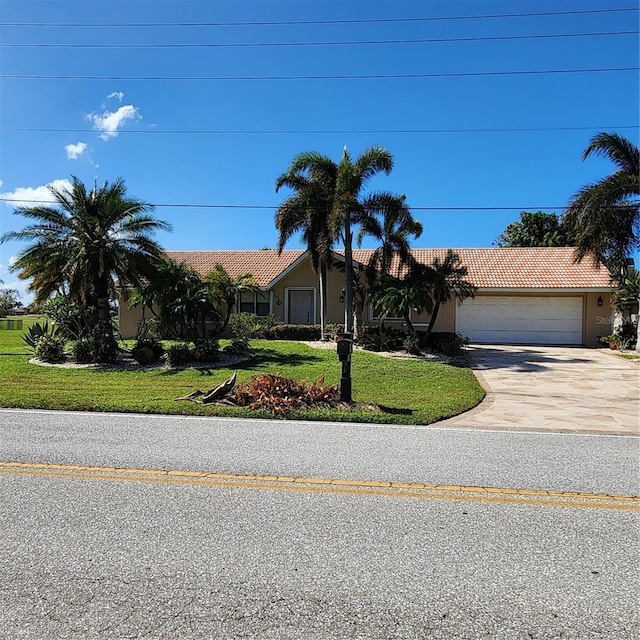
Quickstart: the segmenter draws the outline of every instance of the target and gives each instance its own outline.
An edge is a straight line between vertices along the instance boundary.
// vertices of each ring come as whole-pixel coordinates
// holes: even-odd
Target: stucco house
[[[478,287],[475,298],[447,303],[440,310],[434,331],[457,331],[478,343],[597,345],[599,336],[610,334],[612,318],[610,276],[606,268],[598,268],[588,258],[579,264],[574,262],[572,247],[542,248],[467,248],[455,250],[468,270],[467,279]],[[237,251],[171,251],[166,254],[175,261],[188,263],[203,275],[213,270],[215,263],[221,263],[231,276],[249,272],[254,274],[261,292],[243,296],[239,310],[252,312],[259,316],[273,315],[281,323],[314,324],[319,322],[319,297],[318,276],[313,272],[307,251],[289,250],[279,254],[274,250],[241,250]],[[335,268],[328,272],[327,295],[327,323],[342,323],[344,318],[344,307],[341,297],[344,284],[344,272]],[[141,308],[131,308],[123,301],[120,305],[120,331],[123,338],[133,338],[142,313]],[[411,251],[418,261],[429,265],[436,256],[444,259],[447,249],[415,249]],[[365,266],[372,254],[372,250],[354,250],[354,260]],[[418,329],[428,323],[429,315],[413,315],[412,320]],[[376,322],[375,309],[367,307],[364,316],[364,322]],[[387,318],[385,324],[400,326],[403,320]],[[339,262],[343,257],[337,252],[334,257]]]

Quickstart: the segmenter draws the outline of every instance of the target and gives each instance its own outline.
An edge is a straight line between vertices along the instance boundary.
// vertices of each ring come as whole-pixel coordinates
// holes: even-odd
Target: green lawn
[[[255,358],[232,368],[201,370],[191,369],[181,370],[159,369],[143,371],[108,371],[46,367],[30,364],[27,352],[20,338],[21,331],[0,330],[0,407],[154,413],[269,418],[272,414],[228,407],[207,406],[186,402],[175,402],[174,398],[188,394],[196,389],[209,390],[236,371],[240,383],[256,373],[272,373],[310,382],[324,375],[326,384],[338,384],[341,366],[334,351],[313,349],[301,343],[278,341],[253,341]],[[416,424],[428,424],[460,413],[476,405],[485,395],[469,368],[422,361],[389,359],[371,353],[356,351],[352,361],[353,393],[354,401],[373,403],[383,407],[383,412],[327,410],[289,414],[300,419]],[[26,318],[25,324],[36,319]]]

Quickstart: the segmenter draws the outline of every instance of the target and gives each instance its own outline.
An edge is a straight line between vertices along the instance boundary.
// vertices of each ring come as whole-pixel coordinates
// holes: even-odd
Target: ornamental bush
[[[35,343],[35,356],[42,361],[50,363],[55,363],[64,360],[65,356],[64,351],[65,345],[65,341],[63,337],[50,334],[45,334],[37,339]]]

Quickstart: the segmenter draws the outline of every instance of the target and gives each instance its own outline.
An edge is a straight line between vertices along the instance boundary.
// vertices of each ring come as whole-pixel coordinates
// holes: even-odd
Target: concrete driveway
[[[440,423],[453,426],[524,430],[573,432],[630,435],[640,433],[640,361],[627,361],[605,350],[574,347],[517,346],[497,345],[471,345],[470,350],[472,366],[480,382],[487,391],[487,397],[478,407],[464,414]]]

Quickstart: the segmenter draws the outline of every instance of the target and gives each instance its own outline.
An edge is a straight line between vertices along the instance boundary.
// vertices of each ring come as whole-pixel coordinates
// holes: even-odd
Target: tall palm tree
[[[590,254],[597,264],[604,264],[609,270],[615,282],[625,278],[628,267],[628,259],[632,252],[640,246],[640,150],[631,141],[615,133],[600,132],[594,136],[582,155],[583,160],[593,155],[604,156],[614,163],[616,171],[595,183],[584,186],[572,198],[564,213],[563,223],[576,234],[576,260],[580,261]],[[640,339],[635,347],[640,352]],[[638,333],[640,338],[640,322],[638,322]]]
[[[289,239],[297,232],[302,232],[302,238],[309,251],[313,269],[319,275],[321,340],[325,339],[327,295],[326,287],[328,270],[331,266],[331,254],[335,239],[331,233],[330,220],[334,204],[337,170],[335,163],[325,155],[315,152],[305,152],[294,157],[287,171],[276,180],[276,193],[283,187],[289,187],[294,193],[278,207],[275,217],[275,222],[279,235],[277,248],[279,255]]]
[[[352,333],[354,326],[354,291],[353,244],[353,227],[366,221],[373,206],[373,199],[384,197],[392,197],[391,194],[378,193],[364,198],[361,193],[366,184],[376,175],[380,173],[389,174],[393,168],[393,156],[383,147],[373,147],[365,151],[354,161],[353,161],[345,145],[337,171],[336,192],[331,219],[331,226],[335,236],[341,237],[344,247],[345,269],[345,330]]]
[[[27,241],[31,243],[19,255],[13,266],[22,280],[31,279],[30,290],[34,291],[36,303],[44,301],[55,291],[66,288],[70,298],[97,309],[97,320],[105,325],[107,341],[114,342],[113,329],[109,312],[109,298],[115,291],[115,283],[138,285],[151,270],[153,263],[163,252],[159,244],[152,239],[156,231],[172,229],[168,223],[157,219],[150,214],[153,208],[149,203],[127,197],[124,180],[120,179],[89,190],[76,177],[72,177],[71,191],[49,187],[57,207],[44,205],[17,208],[15,212],[36,222],[20,230],[3,234],[0,243],[9,240]]]
[[[449,301],[455,296],[461,300],[475,296],[477,287],[465,279],[468,273],[468,269],[461,262],[459,255],[449,249],[443,261],[436,257],[433,261],[426,278],[429,282],[434,304],[429,323],[426,332],[427,339],[435,324],[441,305]]]

